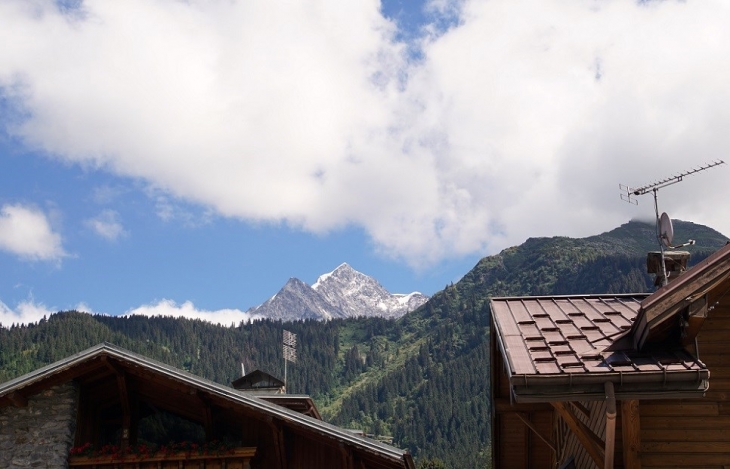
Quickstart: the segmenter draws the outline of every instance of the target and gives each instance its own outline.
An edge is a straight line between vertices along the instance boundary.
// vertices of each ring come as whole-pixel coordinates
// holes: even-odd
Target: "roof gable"
[[[686,343],[698,333],[708,309],[712,308],[719,298],[730,291],[730,243],[687,271],[684,275],[656,291],[642,302],[635,324],[627,335],[631,336],[632,349],[641,350],[664,341],[669,334],[679,335]],[[691,325],[689,320],[693,317],[699,320]]]
[[[368,454],[387,460],[396,467],[413,467],[412,459],[407,452],[376,441],[360,437],[333,425],[208,380],[107,343],[103,343],[4,383],[0,383],[0,407],[14,405],[30,396],[56,385],[72,380],[92,382],[103,376],[124,373],[131,375],[148,384],[142,392],[161,393],[160,400],[165,399],[165,394],[174,393],[178,396],[190,398],[190,402],[199,401],[217,402],[227,407],[235,407],[250,414],[254,413],[264,419],[279,421],[283,425],[304,433],[317,435],[336,445],[346,445]],[[181,408],[181,415],[185,416],[185,409]]]
[[[259,370],[255,370],[235,380],[231,383],[234,388],[240,390],[251,390],[274,389],[279,389],[284,387],[284,382],[270,374]]]

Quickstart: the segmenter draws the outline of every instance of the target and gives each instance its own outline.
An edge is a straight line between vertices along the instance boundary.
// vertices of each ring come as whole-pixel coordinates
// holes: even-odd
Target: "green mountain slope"
[[[298,362],[289,368],[289,391],[313,395],[325,419],[345,427],[356,428],[410,450],[418,460],[440,459],[450,468],[487,467],[489,456],[489,296],[649,291],[653,282],[645,273],[645,252],[656,249],[654,226],[632,221],[608,233],[581,239],[560,237],[528,239],[524,244],[483,259],[457,283],[446,287],[421,308],[396,321],[374,318],[286,323],[263,321],[228,328],[177,318],[112,317],[70,312],[56,314],[34,325],[0,328],[0,381],[7,380],[105,340],[216,381],[226,384],[240,375],[240,361],[246,362],[247,371],[258,368],[283,377],[281,338],[283,328],[298,334]],[[698,244],[690,248],[695,263],[724,244],[728,238],[706,227],[678,220],[675,224],[675,240],[696,239]]]
[[[654,281],[645,272],[646,252],[657,249],[654,226],[639,222],[631,222],[607,233],[582,239],[560,237],[530,239],[521,245],[483,259],[457,283],[434,295],[425,306],[401,319],[399,328],[412,333],[400,339],[403,346],[418,347],[418,355],[411,355],[402,369],[395,370],[379,380],[367,380],[367,385],[341,397],[342,406],[331,416],[336,423],[352,425],[368,416],[373,420],[373,430],[385,428],[391,431],[396,443],[411,450],[417,456],[442,459],[450,467],[486,467],[489,458],[488,359],[489,316],[487,299],[491,296],[639,292],[650,291]],[[675,225],[675,239],[696,239],[697,245],[689,247],[695,264],[725,244],[728,239],[713,229],[679,220]]]

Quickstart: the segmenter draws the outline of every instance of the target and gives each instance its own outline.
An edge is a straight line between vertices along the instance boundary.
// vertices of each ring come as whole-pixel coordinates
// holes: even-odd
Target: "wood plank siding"
[[[719,303],[710,313],[697,338],[698,349],[693,346],[687,348],[705,363],[710,371],[710,388],[703,399],[641,401],[640,406],[641,432],[641,468],[670,468],[723,469],[730,466],[730,296],[719,298]]]
[[[554,429],[554,412],[547,404],[518,404],[510,402],[510,388],[505,369],[503,358],[493,338],[492,343],[492,365],[491,374],[493,420],[493,445],[494,469],[555,469],[555,455],[552,449],[543,439],[554,442],[555,438]],[[522,419],[527,420],[532,427],[540,433],[539,437]]]

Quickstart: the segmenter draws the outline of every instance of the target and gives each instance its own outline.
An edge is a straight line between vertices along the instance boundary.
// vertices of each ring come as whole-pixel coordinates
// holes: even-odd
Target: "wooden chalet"
[[[413,460],[407,452],[371,439],[361,437],[322,421],[309,397],[270,393],[265,400],[253,394],[218,384],[109,344],[104,343],[0,385],[0,467],[62,467],[41,461],[61,446],[65,467],[85,467],[101,469],[187,468],[230,469],[263,468],[290,469],[321,468],[346,469],[414,469]],[[187,450],[176,453],[124,454],[124,449],[139,448],[141,422],[160,412],[200,430],[203,441],[186,445]],[[106,444],[119,446],[120,451],[112,455],[69,456],[69,450],[91,445],[98,448]],[[60,437],[49,434],[64,417],[53,412],[69,407],[68,435],[64,436],[65,427],[58,430]],[[190,448],[212,448],[216,440],[229,442],[226,451],[197,451]]]
[[[730,467],[730,282],[730,244],[652,294],[492,298],[491,357],[493,468],[685,468],[720,469]]]

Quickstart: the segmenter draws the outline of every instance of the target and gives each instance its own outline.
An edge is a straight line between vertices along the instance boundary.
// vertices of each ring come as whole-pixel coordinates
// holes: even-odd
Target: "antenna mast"
[[[694,244],[694,240],[690,240],[686,243],[678,246],[671,246],[671,239],[672,234],[663,233],[661,227],[661,217],[658,210],[658,190],[664,187],[675,184],[682,181],[684,177],[714,167],[725,164],[724,160],[717,160],[711,163],[707,163],[698,167],[638,188],[633,188],[619,183],[619,187],[622,192],[619,197],[628,203],[638,205],[638,200],[632,197],[646,194],[652,191],[654,198],[654,204],[656,220],[657,239],[659,243],[661,255],[662,273],[662,287],[668,283],[666,268],[664,245],[673,249]],[[670,232],[671,230],[671,222],[670,220]]]
[[[287,362],[289,361],[295,364],[296,360],[296,334],[290,332],[284,329],[283,334],[283,346],[284,368],[285,373],[284,376],[284,386],[286,390],[287,376]]]

